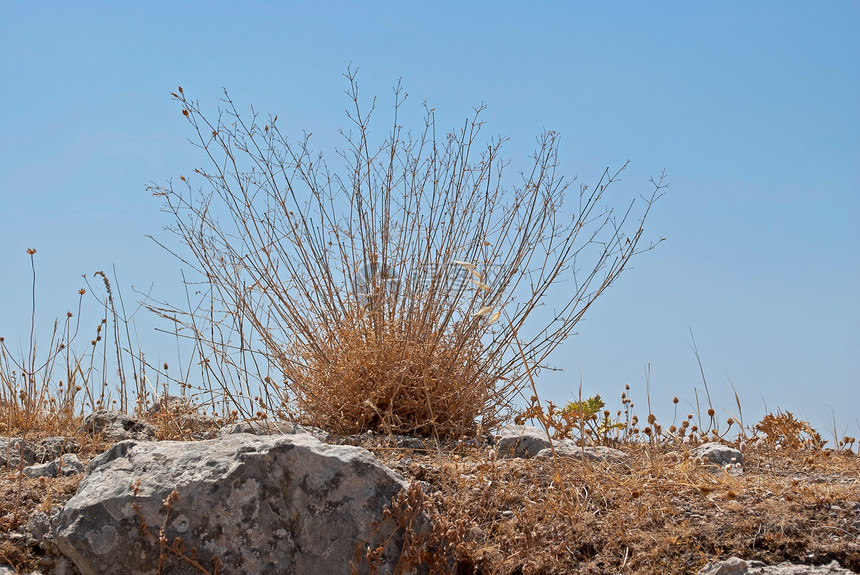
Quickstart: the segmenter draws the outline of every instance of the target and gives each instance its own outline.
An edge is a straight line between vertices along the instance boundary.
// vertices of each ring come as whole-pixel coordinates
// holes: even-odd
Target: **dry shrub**
[[[777,411],[777,414],[769,413],[755,426],[755,430],[764,433],[766,443],[770,445],[778,445],[788,449],[821,449],[826,442],[820,435],[808,422],[796,419],[791,412]]]
[[[413,481],[392,499],[392,503],[383,510],[381,521],[375,522],[368,538],[356,544],[354,559],[350,563],[350,572],[354,575],[361,573],[375,575],[381,572],[389,572],[382,560],[386,549],[396,532],[402,532],[403,539],[398,559],[391,572],[396,575],[419,572],[449,572],[448,565],[444,558],[433,553],[433,547],[441,544],[434,533],[427,514],[429,508],[428,501],[419,484]]]
[[[409,330],[415,326],[403,321],[387,322],[382,330],[371,329],[365,316],[354,324],[339,325],[335,339],[317,343],[326,347],[321,354],[307,348],[308,365],[301,367],[298,404],[314,425],[344,434],[357,433],[366,429],[423,435],[447,436],[474,432],[475,417],[490,410],[485,403],[491,401],[497,384],[491,374],[481,372],[470,358],[479,357],[482,349],[477,338],[457,338],[440,334],[422,339]]]
[[[481,139],[480,107],[462,128],[437,137],[433,108],[425,107],[424,129],[407,133],[398,120],[406,93],[395,88],[394,122],[380,145],[372,144],[372,112],[361,107],[354,71],[348,71],[351,130],[345,130],[344,171],[340,174],[310,148],[309,134],[294,142],[281,132],[276,117],[242,116],[228,96],[212,120],[180,89],[174,95],[210,165],[180,179],[183,184],[150,187],[175,220],[171,228],[188,250],[170,250],[199,272],[201,281],[188,287],[203,297],[185,307],[149,304],[195,343],[212,402],[226,402],[244,417],[276,415],[313,423],[331,430],[458,435],[492,426],[509,416],[512,402],[525,382],[524,360],[537,372],[598,296],[615,280],[633,256],[654,246],[640,247],[644,220],[664,186],[662,176],[636,216],[632,204],[617,214],[604,203],[604,194],[620,173],[605,170],[595,186],[581,185],[577,200],[565,204],[569,184],[558,174],[559,136],[553,132],[542,133],[530,165],[513,183],[504,175],[503,138]],[[534,325],[533,312],[551,298],[557,308]],[[522,353],[513,346],[515,336],[522,342]],[[563,292],[551,290],[566,281]]]

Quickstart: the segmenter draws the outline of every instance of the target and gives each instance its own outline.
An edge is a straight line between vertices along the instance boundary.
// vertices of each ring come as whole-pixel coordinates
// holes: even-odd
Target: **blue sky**
[[[582,385],[584,394],[601,393],[614,408],[626,382],[645,413],[646,366],[650,365],[650,398],[658,416],[671,418],[672,395],[691,403],[702,382],[689,342],[692,327],[716,406],[734,411],[733,382],[750,423],[776,407],[795,412],[830,437],[832,407],[840,433],[860,434],[860,255],[860,63],[860,3],[847,1],[823,3],[779,2],[735,3],[485,3],[267,2],[3,3],[0,8],[0,334],[14,350],[28,340],[31,279],[28,248],[36,248],[38,334],[46,335],[54,318],[75,307],[83,275],[115,266],[127,300],[135,297],[131,286],[167,300],[182,297],[180,265],[145,236],[172,240],[161,229],[171,222],[144,187],[189,173],[204,161],[187,142],[190,133],[169,93],[179,87],[212,110],[225,87],[240,106],[278,114],[286,133],[312,132],[318,149],[330,152],[338,143],[337,129],[346,127],[343,73],[350,62],[358,68],[362,95],[377,96],[381,116],[387,112],[393,86],[401,77],[416,118],[424,99],[436,108],[440,127],[458,127],[476,104],[486,103],[486,132],[510,137],[506,150],[514,168],[524,167],[536,135],[545,128],[562,132],[562,171],[582,183],[595,182],[604,168],[632,161],[618,192],[619,203],[651,189],[648,179],[666,169],[671,186],[646,226],[648,238],[667,237],[657,250],[641,256],[592,310],[553,360],[564,372],[543,374],[540,390],[546,398],[564,403]],[[135,323],[148,355],[170,361],[174,343],[160,341],[152,320],[139,313]],[[99,312],[84,317],[94,327]]]

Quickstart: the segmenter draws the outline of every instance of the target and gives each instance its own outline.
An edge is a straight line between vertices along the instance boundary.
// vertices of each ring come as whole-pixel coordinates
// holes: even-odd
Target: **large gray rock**
[[[132,418],[119,412],[102,410],[93,413],[86,416],[81,428],[82,432],[93,434],[101,434],[106,440],[119,441],[130,439],[145,441],[155,439],[156,429],[152,425]]]
[[[550,444],[546,432],[535,427],[522,425],[510,425],[500,429],[496,436],[496,444],[499,457],[531,458],[538,454],[541,450],[549,448]]]
[[[181,537],[183,553],[190,558],[195,553],[200,564],[211,570],[216,559],[223,562],[223,575],[261,573],[320,574],[348,573],[357,548],[366,540],[387,541],[378,572],[391,573],[399,559],[403,538],[390,519],[376,528],[384,507],[407,485],[404,479],[378,462],[368,451],[357,447],[327,445],[304,433],[278,436],[230,435],[221,439],[196,442],[120,442],[91,462],[77,492],[53,522],[55,544],[84,575],[155,574],[159,568],[159,529],[163,526],[168,546]],[[174,552],[162,552],[162,573],[199,573]],[[163,503],[176,490],[169,512]],[[150,534],[140,526],[143,518]]]
[[[827,565],[813,566],[794,564],[786,562],[776,565],[769,566],[760,561],[753,560],[747,561],[736,557],[732,557],[726,560],[708,564],[698,572],[698,575],[851,575],[852,572],[841,567],[836,560]]]

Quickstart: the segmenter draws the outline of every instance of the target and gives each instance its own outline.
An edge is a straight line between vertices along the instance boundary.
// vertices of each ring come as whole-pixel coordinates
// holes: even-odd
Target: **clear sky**
[[[16,351],[28,339],[31,278],[28,248],[37,248],[37,332],[44,341],[54,318],[75,307],[82,276],[115,265],[126,300],[137,298],[132,287],[175,301],[182,296],[180,265],[145,236],[174,241],[161,230],[170,220],[144,186],[186,174],[205,161],[186,140],[191,135],[169,93],[179,86],[211,110],[225,87],[240,106],[278,115],[286,133],[313,132],[317,148],[330,151],[338,142],[337,129],[347,127],[344,70],[357,65],[362,95],[379,97],[380,114],[386,114],[394,83],[401,77],[415,111],[426,98],[444,129],[459,126],[475,105],[486,103],[486,132],[510,137],[506,150],[514,168],[522,167],[542,128],[563,133],[562,172],[593,183],[605,167],[632,162],[618,193],[619,202],[650,191],[649,178],[666,169],[671,186],[646,226],[647,238],[667,237],[657,250],[641,256],[592,310],[553,360],[564,372],[544,374],[539,386],[545,398],[564,403],[582,382],[583,394],[601,393],[614,408],[626,382],[641,413],[645,412],[646,366],[650,365],[650,395],[656,414],[672,416],[671,397],[678,395],[685,413],[702,381],[689,342],[692,327],[716,406],[734,411],[733,382],[749,423],[778,407],[809,420],[829,439],[834,409],[839,433],[860,434],[860,224],[860,3],[854,1],[693,3],[639,2],[146,2],[2,2],[0,15],[0,333]],[[174,343],[159,340],[152,320],[139,313],[135,325],[149,357],[171,361]],[[95,326],[98,310],[83,319]]]

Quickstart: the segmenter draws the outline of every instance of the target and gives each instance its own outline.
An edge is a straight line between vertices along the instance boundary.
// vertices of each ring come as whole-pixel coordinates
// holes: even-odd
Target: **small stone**
[[[101,434],[107,439],[113,441],[121,441],[129,439],[141,440],[142,441],[155,439],[156,429],[151,425],[116,411],[108,411],[102,410],[91,414],[86,417],[81,427],[82,432],[93,434]]]
[[[80,575],[80,573],[68,559],[61,556],[54,557],[54,564],[52,569],[48,575]]]
[[[51,531],[50,518],[45,512],[37,510],[31,517],[24,528],[25,532],[32,536],[36,541],[40,541]]]
[[[767,565],[760,561],[746,561],[736,557],[732,557],[726,560],[708,564],[698,572],[698,575],[850,575],[851,571],[841,567],[838,562],[834,561],[827,565],[814,566],[797,564],[786,562],[775,565]]]
[[[726,560],[718,562],[714,564],[708,563],[703,569],[699,571],[698,575],[747,575],[749,564],[742,559],[736,557],[732,557]]]
[[[717,443],[706,443],[690,451],[693,458],[700,458],[710,465],[722,468],[727,468],[727,472],[734,472],[739,469],[732,464],[739,463],[742,467],[743,463],[743,455],[739,450]]]
[[[17,468],[21,465],[23,457],[23,466],[33,465],[36,461],[36,452],[33,446],[29,443],[18,437],[12,437],[0,436],[0,467],[7,466],[11,468]]]
[[[73,438],[69,438],[62,436],[52,436],[39,441],[36,450],[37,457],[36,460],[39,464],[54,460],[67,453],[78,453],[81,448],[80,443]]]
[[[187,411],[194,409],[188,401],[178,396],[167,394],[163,394],[147,411],[148,415],[153,415],[161,413],[165,413]]]
[[[68,454],[48,463],[34,465],[24,468],[23,472],[27,476],[32,478],[43,477],[58,477],[61,473],[64,477],[84,472],[84,467],[82,463],[75,454]]]
[[[545,431],[532,426],[516,425],[510,425],[500,429],[496,436],[498,456],[504,458],[532,458],[542,450],[550,447],[550,442]]]

